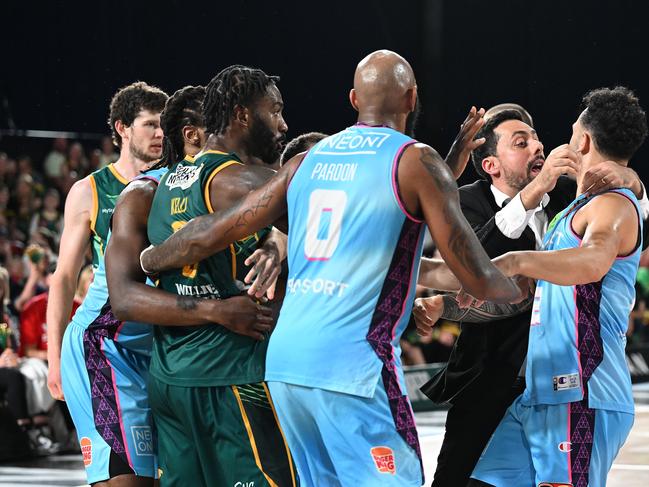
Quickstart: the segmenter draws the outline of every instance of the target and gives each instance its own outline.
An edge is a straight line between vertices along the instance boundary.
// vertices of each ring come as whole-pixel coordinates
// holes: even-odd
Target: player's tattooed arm
[[[436,151],[424,144],[416,144],[405,151],[398,171],[399,185],[402,191],[408,209],[416,214],[423,214],[432,236],[444,260],[467,293],[479,299],[497,302],[510,302],[519,300],[522,296],[520,290],[513,280],[506,278],[491,262],[473,231],[463,215],[460,208],[457,186],[449,169]]]
[[[497,319],[502,319],[518,315],[530,309],[533,302],[533,296],[530,296],[519,303],[513,304],[485,302],[476,307],[460,308],[454,295],[448,294],[443,296],[444,310],[441,316],[443,319],[473,323],[477,323],[490,322]]]
[[[160,245],[146,250],[141,256],[141,266],[149,273],[155,273],[196,263],[221,250],[234,241],[241,239],[270,224],[286,213],[286,194],[289,183],[303,156],[303,154],[292,159],[286,164],[265,184],[256,190],[249,193],[229,208],[196,218],[190,222]]]

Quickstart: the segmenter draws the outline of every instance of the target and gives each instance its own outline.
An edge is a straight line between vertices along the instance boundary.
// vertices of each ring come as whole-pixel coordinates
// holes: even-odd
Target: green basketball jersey
[[[111,218],[114,211],[116,201],[122,191],[128,183],[128,180],[118,173],[113,164],[112,164],[93,172],[89,177],[92,190],[93,200],[93,207],[91,215],[91,244],[93,264],[93,268],[97,269],[100,261],[103,257]]]
[[[232,332],[217,323],[203,326],[181,327],[156,326],[153,354],[150,369],[151,374],[167,384],[183,386],[215,386],[245,384],[263,381],[266,341],[257,341]],[[173,166],[161,180],[153,201],[148,221],[148,236],[152,245],[158,245],[193,218],[213,211],[209,199],[209,186],[212,179],[218,172],[234,164],[243,164],[236,155],[215,151],[205,151],[195,160],[188,157]],[[241,294],[240,288],[236,283],[238,254],[249,253],[260,237],[248,237],[239,250],[233,245],[196,264],[160,274],[158,286],[175,294],[211,299],[222,299]]]

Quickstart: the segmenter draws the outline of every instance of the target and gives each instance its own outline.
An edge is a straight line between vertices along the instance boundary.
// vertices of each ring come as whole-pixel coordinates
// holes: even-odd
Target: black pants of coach
[[[445,435],[438,458],[433,482],[431,487],[465,487],[470,480],[470,476],[481,454],[506,411],[516,397],[524,391],[524,380],[520,379],[513,384],[509,395],[495,400],[491,399],[485,393],[485,401],[468,406],[462,405],[452,405],[447,414]]]

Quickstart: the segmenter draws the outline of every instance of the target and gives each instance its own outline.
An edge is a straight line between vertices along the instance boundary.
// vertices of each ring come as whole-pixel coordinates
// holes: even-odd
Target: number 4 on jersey
[[[305,245],[305,256],[312,261],[324,261],[330,259],[339,243],[343,216],[347,201],[347,194],[341,190],[333,190],[317,189],[311,193],[309,200],[309,209],[307,219]]]

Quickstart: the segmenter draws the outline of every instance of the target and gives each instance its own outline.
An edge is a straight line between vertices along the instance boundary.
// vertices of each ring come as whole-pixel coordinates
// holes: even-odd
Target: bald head
[[[368,55],[359,63],[355,71],[353,96],[352,102],[359,112],[368,109],[375,112],[394,113],[407,113],[413,110],[408,103],[407,97],[416,89],[416,83],[413,71],[409,63],[401,56],[394,52],[387,50],[379,50]]]

